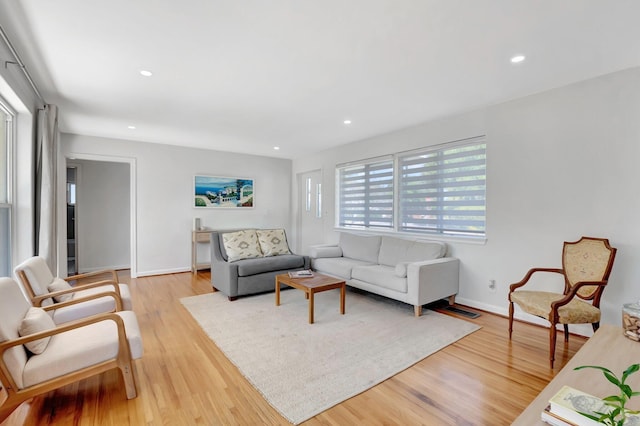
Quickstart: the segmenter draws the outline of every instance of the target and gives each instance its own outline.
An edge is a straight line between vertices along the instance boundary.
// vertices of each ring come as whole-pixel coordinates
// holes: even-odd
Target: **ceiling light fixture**
[[[347,119],[348,120],[344,120],[343,122],[345,125],[349,125],[353,122],[351,120]]]
[[[520,63],[524,61],[526,57],[523,55],[514,55],[510,60],[511,62],[515,64]]]
[[[140,74],[143,76],[148,77],[152,76],[154,74],[150,71],[146,70],[140,70]]]
[[[278,146],[274,146],[273,149],[276,150],[280,150],[280,147]]]
[[[126,128],[133,130],[137,129],[136,128],[136,126],[130,125]]]

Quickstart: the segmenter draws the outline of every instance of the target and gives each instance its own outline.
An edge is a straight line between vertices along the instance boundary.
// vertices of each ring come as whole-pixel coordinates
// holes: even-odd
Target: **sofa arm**
[[[446,257],[427,261],[410,263],[407,267],[408,303],[418,306],[455,295],[459,292],[459,259],[451,257]]]
[[[337,245],[314,245],[310,247],[310,258],[322,258],[339,257],[343,257],[342,249]]]
[[[238,297],[238,265],[235,263],[229,263],[223,258],[220,246],[218,234],[214,231],[211,236],[211,282],[213,287],[229,297]]]

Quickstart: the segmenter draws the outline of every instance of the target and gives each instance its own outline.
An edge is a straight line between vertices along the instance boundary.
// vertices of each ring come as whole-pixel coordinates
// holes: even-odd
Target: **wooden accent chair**
[[[51,315],[57,324],[101,313],[125,310],[133,310],[129,288],[126,284],[119,284],[117,280],[117,274],[115,270],[108,270],[76,275],[65,278],[54,277],[44,258],[37,256],[28,259],[15,267],[14,271],[25,290],[33,305],[37,307],[53,305],[63,301],[83,299],[92,299],[84,303],[58,308]],[[100,278],[108,275],[109,279],[91,282],[85,281]],[[96,294],[102,294],[106,297],[96,298]],[[77,282],[72,287],[69,282]]]
[[[132,360],[141,358],[143,349],[140,331],[134,311],[106,313],[59,325],[55,325],[47,312],[52,306],[41,308],[33,306],[24,295],[18,283],[11,278],[3,277],[0,281],[0,382],[5,387],[0,392],[0,423],[23,402],[35,396],[114,368],[121,370],[128,400],[137,396]]]
[[[562,260],[562,269],[552,268],[536,268],[530,269],[521,281],[510,285],[509,300],[509,336],[511,340],[513,325],[514,303],[518,304],[522,310],[528,313],[545,319],[550,322],[550,365],[553,369],[555,353],[557,324],[562,324],[564,328],[564,339],[568,342],[568,324],[580,324],[591,323],[594,331],[598,329],[601,313],[599,307],[601,297],[610,275],[614,261],[617,249],[610,246],[607,239],[583,237],[577,242],[564,242]],[[552,292],[517,290],[526,284],[535,272],[550,272],[564,275],[564,293],[556,293]]]

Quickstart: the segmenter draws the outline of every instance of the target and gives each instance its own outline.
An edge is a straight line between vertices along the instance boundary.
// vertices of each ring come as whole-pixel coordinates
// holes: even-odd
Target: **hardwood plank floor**
[[[182,297],[212,292],[208,270],[197,274],[186,273],[130,279],[127,271],[121,271],[121,281],[129,283],[144,342],[144,357],[135,363],[139,397],[127,401],[120,375],[114,370],[32,399],[19,407],[1,425],[284,425],[289,424],[258,393],[209,339],[178,300]],[[509,425],[583,344],[584,338],[572,335],[566,347],[560,335],[556,356],[556,366],[553,371],[548,368],[548,331],[544,328],[518,322],[514,326],[513,342],[508,340],[507,319],[483,311],[479,318],[471,320],[482,328],[375,387],[340,404],[305,422],[306,426],[329,425]],[[407,315],[413,315],[413,308],[407,305]]]

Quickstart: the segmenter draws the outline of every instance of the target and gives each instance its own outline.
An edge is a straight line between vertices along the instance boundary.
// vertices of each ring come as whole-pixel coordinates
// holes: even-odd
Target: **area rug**
[[[281,292],[281,306],[275,307],[275,293],[240,298],[232,303],[220,292],[180,299],[182,303],[197,321],[206,333],[248,380],[282,416],[294,424],[298,424],[335,405],[374,386],[481,327],[472,323],[428,310],[420,317],[414,317],[412,306],[370,294],[348,290],[346,297],[346,315],[339,314],[339,291],[327,291],[315,295],[315,324],[308,324],[308,302],[301,291],[291,289]]]

